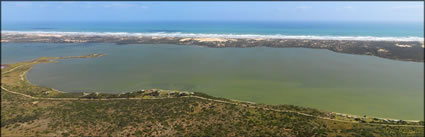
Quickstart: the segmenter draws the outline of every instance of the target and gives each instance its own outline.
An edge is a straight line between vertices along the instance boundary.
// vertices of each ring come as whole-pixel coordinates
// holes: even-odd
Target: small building
[[[188,94],[183,92],[181,92],[180,91],[179,96],[188,96]]]
[[[91,95],[89,94],[91,93],[84,92],[83,91],[83,96]]]
[[[3,69],[9,66],[5,64],[1,64],[1,69]]]

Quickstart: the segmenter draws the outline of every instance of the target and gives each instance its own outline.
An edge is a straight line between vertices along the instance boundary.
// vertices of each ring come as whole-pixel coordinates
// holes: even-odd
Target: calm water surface
[[[28,74],[28,78],[32,83],[71,92],[76,91],[98,91],[116,93],[141,89],[157,88],[196,91],[207,93],[211,95],[268,104],[290,104],[309,107],[338,112],[374,116],[405,119],[416,119],[423,120],[424,112],[424,84],[424,63],[398,61],[369,56],[354,55],[337,53],[326,50],[295,48],[210,48],[195,46],[161,45],[126,45],[104,44],[57,44],[35,43],[2,43],[2,63],[11,63],[20,61],[29,60],[43,56],[60,56],[83,55],[93,53],[103,53],[107,55],[99,58],[62,60],[58,63],[38,64]]]

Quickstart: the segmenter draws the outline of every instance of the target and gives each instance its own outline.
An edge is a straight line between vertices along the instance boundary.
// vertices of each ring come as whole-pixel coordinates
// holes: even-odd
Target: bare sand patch
[[[36,34],[36,36],[43,37],[63,37],[63,35],[55,34]]]
[[[389,51],[385,49],[379,49],[378,52],[383,53],[387,53]]]
[[[232,41],[236,41],[236,39],[232,39],[218,38],[195,38],[192,40],[196,40],[200,42],[221,42]]]
[[[182,39],[178,40],[181,42],[192,40],[192,38],[184,38]]]
[[[408,45],[396,44],[397,47],[413,47],[409,45]]]

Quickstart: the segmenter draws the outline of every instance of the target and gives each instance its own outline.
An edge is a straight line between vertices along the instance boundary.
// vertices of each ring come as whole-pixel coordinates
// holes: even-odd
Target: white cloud
[[[297,10],[307,10],[313,8],[310,6],[299,6],[295,7]]]
[[[90,5],[85,5],[82,7],[87,8],[92,8],[94,6]]]
[[[63,8],[67,8],[71,6],[73,7],[90,8],[105,8],[124,9],[133,8],[142,9],[146,9],[150,8],[149,6],[141,3],[130,3],[110,2],[106,3],[96,2],[4,2],[4,7],[25,8],[29,8],[33,7],[40,8],[55,8],[59,9]]]
[[[345,6],[342,8],[350,10],[355,9],[351,6]]]
[[[397,6],[392,8],[395,9],[407,9],[418,8],[422,8],[423,10],[424,6],[422,5],[406,5],[402,6]]]
[[[14,3],[14,5],[9,5],[12,6],[23,8],[30,7],[34,4],[31,2],[18,2]]]
[[[343,11],[354,12],[356,9],[356,7],[350,6],[343,6],[341,7],[339,6],[334,9],[337,11]]]
[[[42,4],[38,6],[41,8],[45,8],[49,6]]]
[[[146,9],[150,7],[145,5],[140,5],[142,6],[139,6],[139,8]]]
[[[107,4],[103,4],[102,7],[105,8],[138,8],[145,9],[149,8],[148,6],[139,4],[135,4],[119,3],[109,3]]]

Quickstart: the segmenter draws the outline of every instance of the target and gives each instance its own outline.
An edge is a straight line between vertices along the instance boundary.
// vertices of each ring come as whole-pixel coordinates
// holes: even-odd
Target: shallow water
[[[197,91],[216,96],[268,104],[290,104],[316,108],[328,111],[373,116],[406,119],[418,119],[423,120],[424,80],[423,63],[398,61],[369,56],[355,55],[337,53],[326,50],[298,48],[210,48],[195,46],[163,45],[135,45],[95,44],[57,44],[35,43],[2,43],[2,63],[11,63],[19,61],[30,60],[42,56],[60,56],[83,55],[93,53],[103,53],[107,55],[99,58],[62,60],[58,63],[38,64],[28,74],[28,78],[32,83],[67,91],[86,91],[119,92],[155,88]]]

